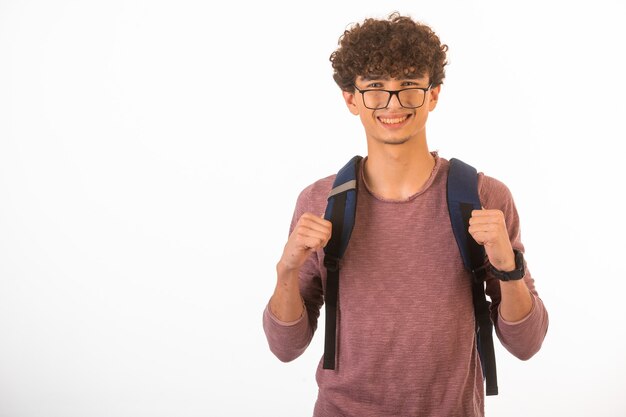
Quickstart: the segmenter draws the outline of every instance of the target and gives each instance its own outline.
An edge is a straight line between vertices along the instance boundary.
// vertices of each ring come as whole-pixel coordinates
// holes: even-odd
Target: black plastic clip
[[[475,269],[471,270],[472,278],[473,276],[474,283],[481,283],[485,281],[488,263],[486,263],[481,266]]]
[[[324,261],[324,265],[328,271],[337,271],[341,268],[340,267],[339,263],[340,259],[331,255],[327,254],[325,254]]]

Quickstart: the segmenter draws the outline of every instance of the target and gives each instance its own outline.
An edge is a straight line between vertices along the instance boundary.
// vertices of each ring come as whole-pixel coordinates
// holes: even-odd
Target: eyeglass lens
[[[425,98],[425,94],[424,90],[418,89],[406,89],[398,92],[397,96],[400,102],[401,106],[408,108],[416,108],[422,106]],[[371,90],[364,92],[363,97],[365,106],[372,109],[379,109],[387,107],[392,93],[385,91]]]

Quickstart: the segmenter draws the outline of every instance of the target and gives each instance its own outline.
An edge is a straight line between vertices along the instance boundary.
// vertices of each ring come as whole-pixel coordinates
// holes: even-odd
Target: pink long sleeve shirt
[[[436,158],[435,169],[421,190],[405,201],[389,201],[375,195],[369,190],[361,172],[358,184],[357,219],[340,273],[336,370],[323,370],[320,359],[316,376],[319,390],[313,417],[400,417],[484,416],[484,392],[482,371],[476,348],[471,283],[463,264],[451,227],[446,200],[446,184],[449,162],[433,153]],[[295,322],[285,323],[277,319],[267,307],[264,312],[263,323],[271,351],[282,361],[290,361],[302,354],[311,341],[323,303],[326,274],[322,249],[311,256],[300,271],[300,290],[306,307],[303,316]],[[507,350],[520,359],[528,359],[539,350],[548,327],[548,314],[535,289],[533,277],[527,267],[524,280],[534,298],[530,315],[517,323],[506,322],[499,315],[500,285],[498,280],[488,274],[486,291],[492,301],[492,317],[498,338]],[[524,251],[520,236],[519,218],[510,192],[504,184],[480,173],[478,184],[482,207],[503,210],[512,247]],[[298,198],[290,230],[304,212],[322,213],[335,176],[329,176],[307,187]]]

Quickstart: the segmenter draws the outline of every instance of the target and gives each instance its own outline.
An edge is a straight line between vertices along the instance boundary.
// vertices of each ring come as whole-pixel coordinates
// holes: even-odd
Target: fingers
[[[497,209],[492,210],[484,209],[484,208],[481,210],[473,210],[471,213],[472,218],[496,217],[499,217],[504,218],[504,214],[501,210],[497,210]]]
[[[472,210],[472,216],[469,221],[469,226],[468,231],[479,244],[488,246],[501,243],[508,239],[505,217],[501,210]]]
[[[306,213],[305,213],[300,217],[299,222],[303,222],[315,224],[319,225],[323,227],[327,227],[330,228],[331,223],[328,221],[324,219],[324,215],[318,216],[308,212]]]
[[[495,235],[494,233],[487,231],[483,231],[469,230],[470,234],[474,239],[478,243],[482,245],[492,242],[496,236]]]
[[[471,225],[488,224],[505,225],[505,220],[504,213],[499,210],[486,210],[473,210],[469,223]]]
[[[497,224],[490,223],[486,223],[484,224],[480,224],[470,225],[469,229],[467,230],[471,233],[469,234],[476,233],[496,233],[500,231],[501,229],[499,225]]]
[[[488,240],[493,236],[500,234],[505,229],[504,224],[504,219],[500,219],[497,215],[490,217],[485,217],[471,218],[469,223],[470,225],[468,229],[469,233],[473,235],[478,242],[479,238],[483,241]]]
[[[314,232],[323,234],[329,238],[332,231],[332,223],[328,221],[321,217],[316,216],[310,213],[306,213],[301,216],[296,227],[300,226],[300,227],[309,229]]]
[[[326,246],[329,239],[325,233],[320,232],[313,230],[304,228],[300,228],[297,232],[296,239],[297,243],[302,247],[306,249],[319,249]]]
[[[294,230],[295,237],[299,246],[304,247],[307,249],[318,249],[324,247],[330,239],[332,230],[332,224],[326,220],[310,213],[305,213],[300,218]]]
[[[284,248],[280,263],[287,270],[296,270],[300,268],[313,252],[326,246],[330,239],[332,228],[332,224],[328,221],[318,216],[311,213],[305,213],[300,217],[289,238]]]

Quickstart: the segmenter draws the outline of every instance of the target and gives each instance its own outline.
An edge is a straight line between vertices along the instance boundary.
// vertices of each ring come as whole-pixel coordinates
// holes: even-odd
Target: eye
[[[378,82],[373,82],[368,84],[367,84],[366,88],[370,89],[371,88],[375,89],[377,88],[381,88],[383,87],[382,83]]]
[[[403,87],[417,87],[418,84],[414,82],[410,81],[404,81],[402,84]]]

